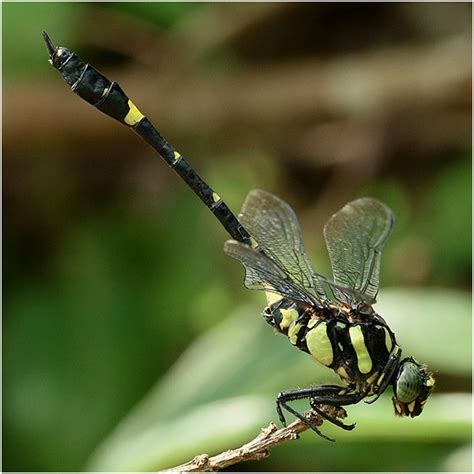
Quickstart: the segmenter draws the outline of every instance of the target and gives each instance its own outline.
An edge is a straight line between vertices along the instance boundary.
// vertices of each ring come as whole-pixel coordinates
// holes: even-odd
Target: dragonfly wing
[[[392,231],[395,221],[394,214],[386,205],[375,199],[369,198],[361,198],[347,204],[329,219],[324,228],[324,234],[331,262],[333,273],[333,278],[336,284],[366,295],[368,301],[375,302],[379,287],[380,263],[383,249]]]
[[[326,299],[326,295],[316,276],[311,264],[307,256],[301,233],[300,227],[295,213],[287,203],[270,193],[256,189],[249,193],[243,205],[239,220],[268,257],[279,264],[288,276],[308,291],[314,294],[320,299]]]
[[[268,257],[261,251],[240,242],[233,240],[227,240],[224,245],[224,252],[228,255],[240,261],[244,267],[246,272],[244,284],[248,289],[262,290],[280,295],[294,301],[304,303],[312,306],[316,303],[306,289],[293,280],[279,265]]]
[[[337,300],[343,303],[349,304],[352,302],[360,303],[365,303],[371,305],[375,302],[375,298],[361,292],[357,290],[335,282],[327,279],[321,275],[317,275],[318,283],[322,285],[326,292],[330,300]]]

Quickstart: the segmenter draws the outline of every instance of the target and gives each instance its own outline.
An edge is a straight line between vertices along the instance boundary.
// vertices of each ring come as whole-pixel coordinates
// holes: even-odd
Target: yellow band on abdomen
[[[126,116],[125,115],[124,121],[127,125],[132,126],[136,124],[141,121],[144,117],[144,116],[133,103],[131,100],[128,100],[129,111]]]

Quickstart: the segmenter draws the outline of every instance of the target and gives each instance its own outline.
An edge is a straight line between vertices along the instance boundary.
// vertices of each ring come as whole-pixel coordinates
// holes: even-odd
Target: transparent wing
[[[349,303],[353,302],[360,303],[365,303],[371,305],[375,302],[374,298],[363,293],[357,290],[335,282],[327,279],[321,275],[317,275],[318,283],[322,285],[329,299],[333,300],[335,299],[343,303]]]
[[[278,294],[291,300],[305,303],[313,306],[317,303],[307,291],[291,278],[278,264],[274,262],[259,250],[234,240],[225,241],[224,248],[224,252],[228,255],[240,261],[244,267],[246,272],[244,284],[248,289],[261,290]]]
[[[391,233],[395,222],[395,218],[391,210],[384,204],[377,200],[370,198],[361,198],[347,204],[329,219],[324,228],[324,234],[331,262],[333,273],[333,278],[336,284],[352,289],[367,296],[366,301],[375,302],[379,287],[380,261],[383,248]]]
[[[288,276],[308,291],[316,295],[321,299],[326,299],[326,295],[316,276],[305,250],[300,227],[295,213],[287,203],[270,193],[257,189],[250,192],[245,201],[239,219],[243,225],[257,243],[259,248],[285,271]]]

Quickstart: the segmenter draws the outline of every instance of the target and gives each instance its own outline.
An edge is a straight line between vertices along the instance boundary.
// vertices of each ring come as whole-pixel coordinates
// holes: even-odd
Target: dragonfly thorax
[[[345,385],[354,385],[359,393],[370,395],[377,394],[381,385],[386,386],[389,381],[383,378],[388,375],[384,370],[391,357],[395,358],[396,354],[400,352],[394,334],[382,318],[355,312],[346,308],[340,308],[334,305],[323,309],[317,309],[303,306],[286,299],[282,299],[264,308],[264,319],[280,333],[286,335],[291,343],[303,351],[308,353],[319,363],[335,371]]]

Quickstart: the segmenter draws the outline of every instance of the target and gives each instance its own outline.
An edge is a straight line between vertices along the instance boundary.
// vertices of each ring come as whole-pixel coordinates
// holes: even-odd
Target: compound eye
[[[395,389],[395,393],[398,400],[404,403],[409,403],[416,399],[420,395],[423,385],[423,378],[418,365],[412,362],[406,361],[402,366],[396,381]]]

